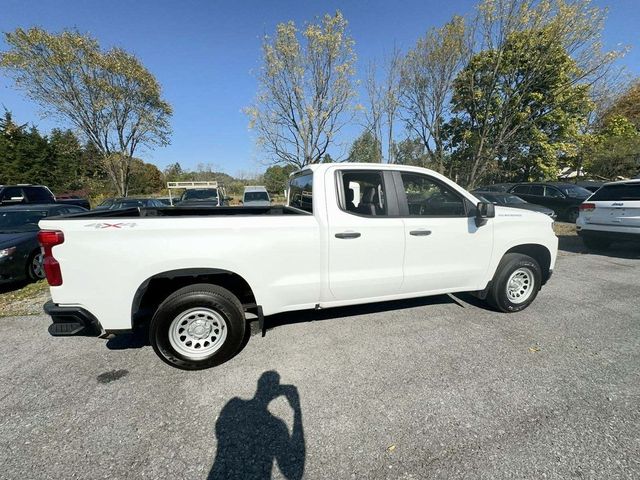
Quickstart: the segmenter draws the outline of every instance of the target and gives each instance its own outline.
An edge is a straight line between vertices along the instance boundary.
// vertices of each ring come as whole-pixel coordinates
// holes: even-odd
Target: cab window
[[[344,195],[342,209],[350,213],[366,216],[385,216],[388,214],[387,199],[383,179],[382,171],[364,170],[346,171],[341,172],[341,178]]]
[[[408,211],[410,216],[429,216],[452,217],[466,216],[465,204],[461,196],[445,185],[425,175],[412,173],[402,173],[401,176],[408,206]]]
[[[294,207],[313,213],[313,204],[312,200],[313,190],[313,175],[310,171],[296,176],[291,179],[289,183],[289,206]]]

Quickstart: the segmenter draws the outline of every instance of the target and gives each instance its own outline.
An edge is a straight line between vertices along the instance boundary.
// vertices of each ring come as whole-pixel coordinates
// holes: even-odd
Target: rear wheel
[[[491,288],[487,297],[488,302],[497,309],[504,312],[516,312],[522,310],[532,303],[536,297],[541,285],[542,275],[540,266],[536,260],[526,255],[517,253],[509,253],[502,258],[492,282]]]
[[[45,278],[44,266],[43,265],[44,256],[40,250],[35,250],[37,251],[32,252],[28,259],[28,262],[26,267],[27,271],[27,275],[30,280],[36,281]]]
[[[175,367],[188,370],[195,370],[209,368],[227,361],[238,351],[244,337],[245,329],[245,318],[241,303],[231,292],[219,286],[208,284],[197,284],[182,288],[169,296],[159,307],[150,324],[150,342],[158,356],[167,363]]]
[[[603,250],[609,247],[612,243],[610,240],[595,238],[582,237],[583,242],[588,249],[593,250]]]

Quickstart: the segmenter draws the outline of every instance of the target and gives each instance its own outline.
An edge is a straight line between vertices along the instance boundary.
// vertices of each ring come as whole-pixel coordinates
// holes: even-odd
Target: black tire
[[[534,301],[541,286],[542,274],[540,266],[536,260],[529,256],[517,253],[509,253],[504,255],[495,273],[490,290],[487,297],[488,303],[495,308],[500,311],[509,313],[523,310]],[[530,291],[527,298],[520,303],[512,301],[509,296],[507,286],[508,281],[512,274],[520,269],[523,272],[525,277],[531,272],[532,279],[528,283]]]
[[[598,251],[607,249],[611,245],[612,241],[605,239],[582,237],[583,242],[586,247],[590,250]]]
[[[579,216],[579,209],[577,208],[572,208],[566,211],[566,218],[569,223],[576,223],[577,220]]]
[[[242,306],[237,297],[224,288],[210,284],[195,284],[180,289],[172,294],[159,306],[150,323],[149,332],[150,343],[158,356],[165,362],[174,367],[186,370],[197,370],[209,368],[220,364],[232,358],[238,351],[242,343],[245,333],[246,322]],[[173,347],[169,338],[171,323],[189,309],[202,308],[212,310],[222,318],[226,332],[226,337],[217,350],[205,358],[197,359],[190,358]]]
[[[41,250],[35,250],[29,255],[26,266],[26,274],[29,280],[34,281],[41,280],[45,278],[44,270],[40,259],[40,269],[35,269],[34,262],[37,257],[41,255]]]

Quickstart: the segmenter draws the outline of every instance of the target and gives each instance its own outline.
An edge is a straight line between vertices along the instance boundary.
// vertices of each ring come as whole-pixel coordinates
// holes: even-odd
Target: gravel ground
[[[52,338],[45,332],[49,321],[43,316],[0,318],[0,479],[119,478],[301,478],[536,478],[640,478],[640,251],[618,250],[605,255],[584,254],[576,241],[565,238],[553,278],[529,309],[511,316],[488,311],[466,297],[442,297],[272,317],[266,337],[252,336],[238,357],[215,369],[198,372],[177,371],[160,362],[140,336],[122,336],[108,342],[91,338]]]

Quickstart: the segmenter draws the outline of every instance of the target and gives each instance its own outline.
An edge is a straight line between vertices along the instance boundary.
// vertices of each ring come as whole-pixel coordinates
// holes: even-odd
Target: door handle
[[[362,235],[358,232],[344,232],[342,233],[337,233],[336,232],[335,237],[341,239],[352,239],[360,237]]]
[[[427,236],[431,234],[432,233],[431,230],[415,230],[408,232],[413,236]]]

